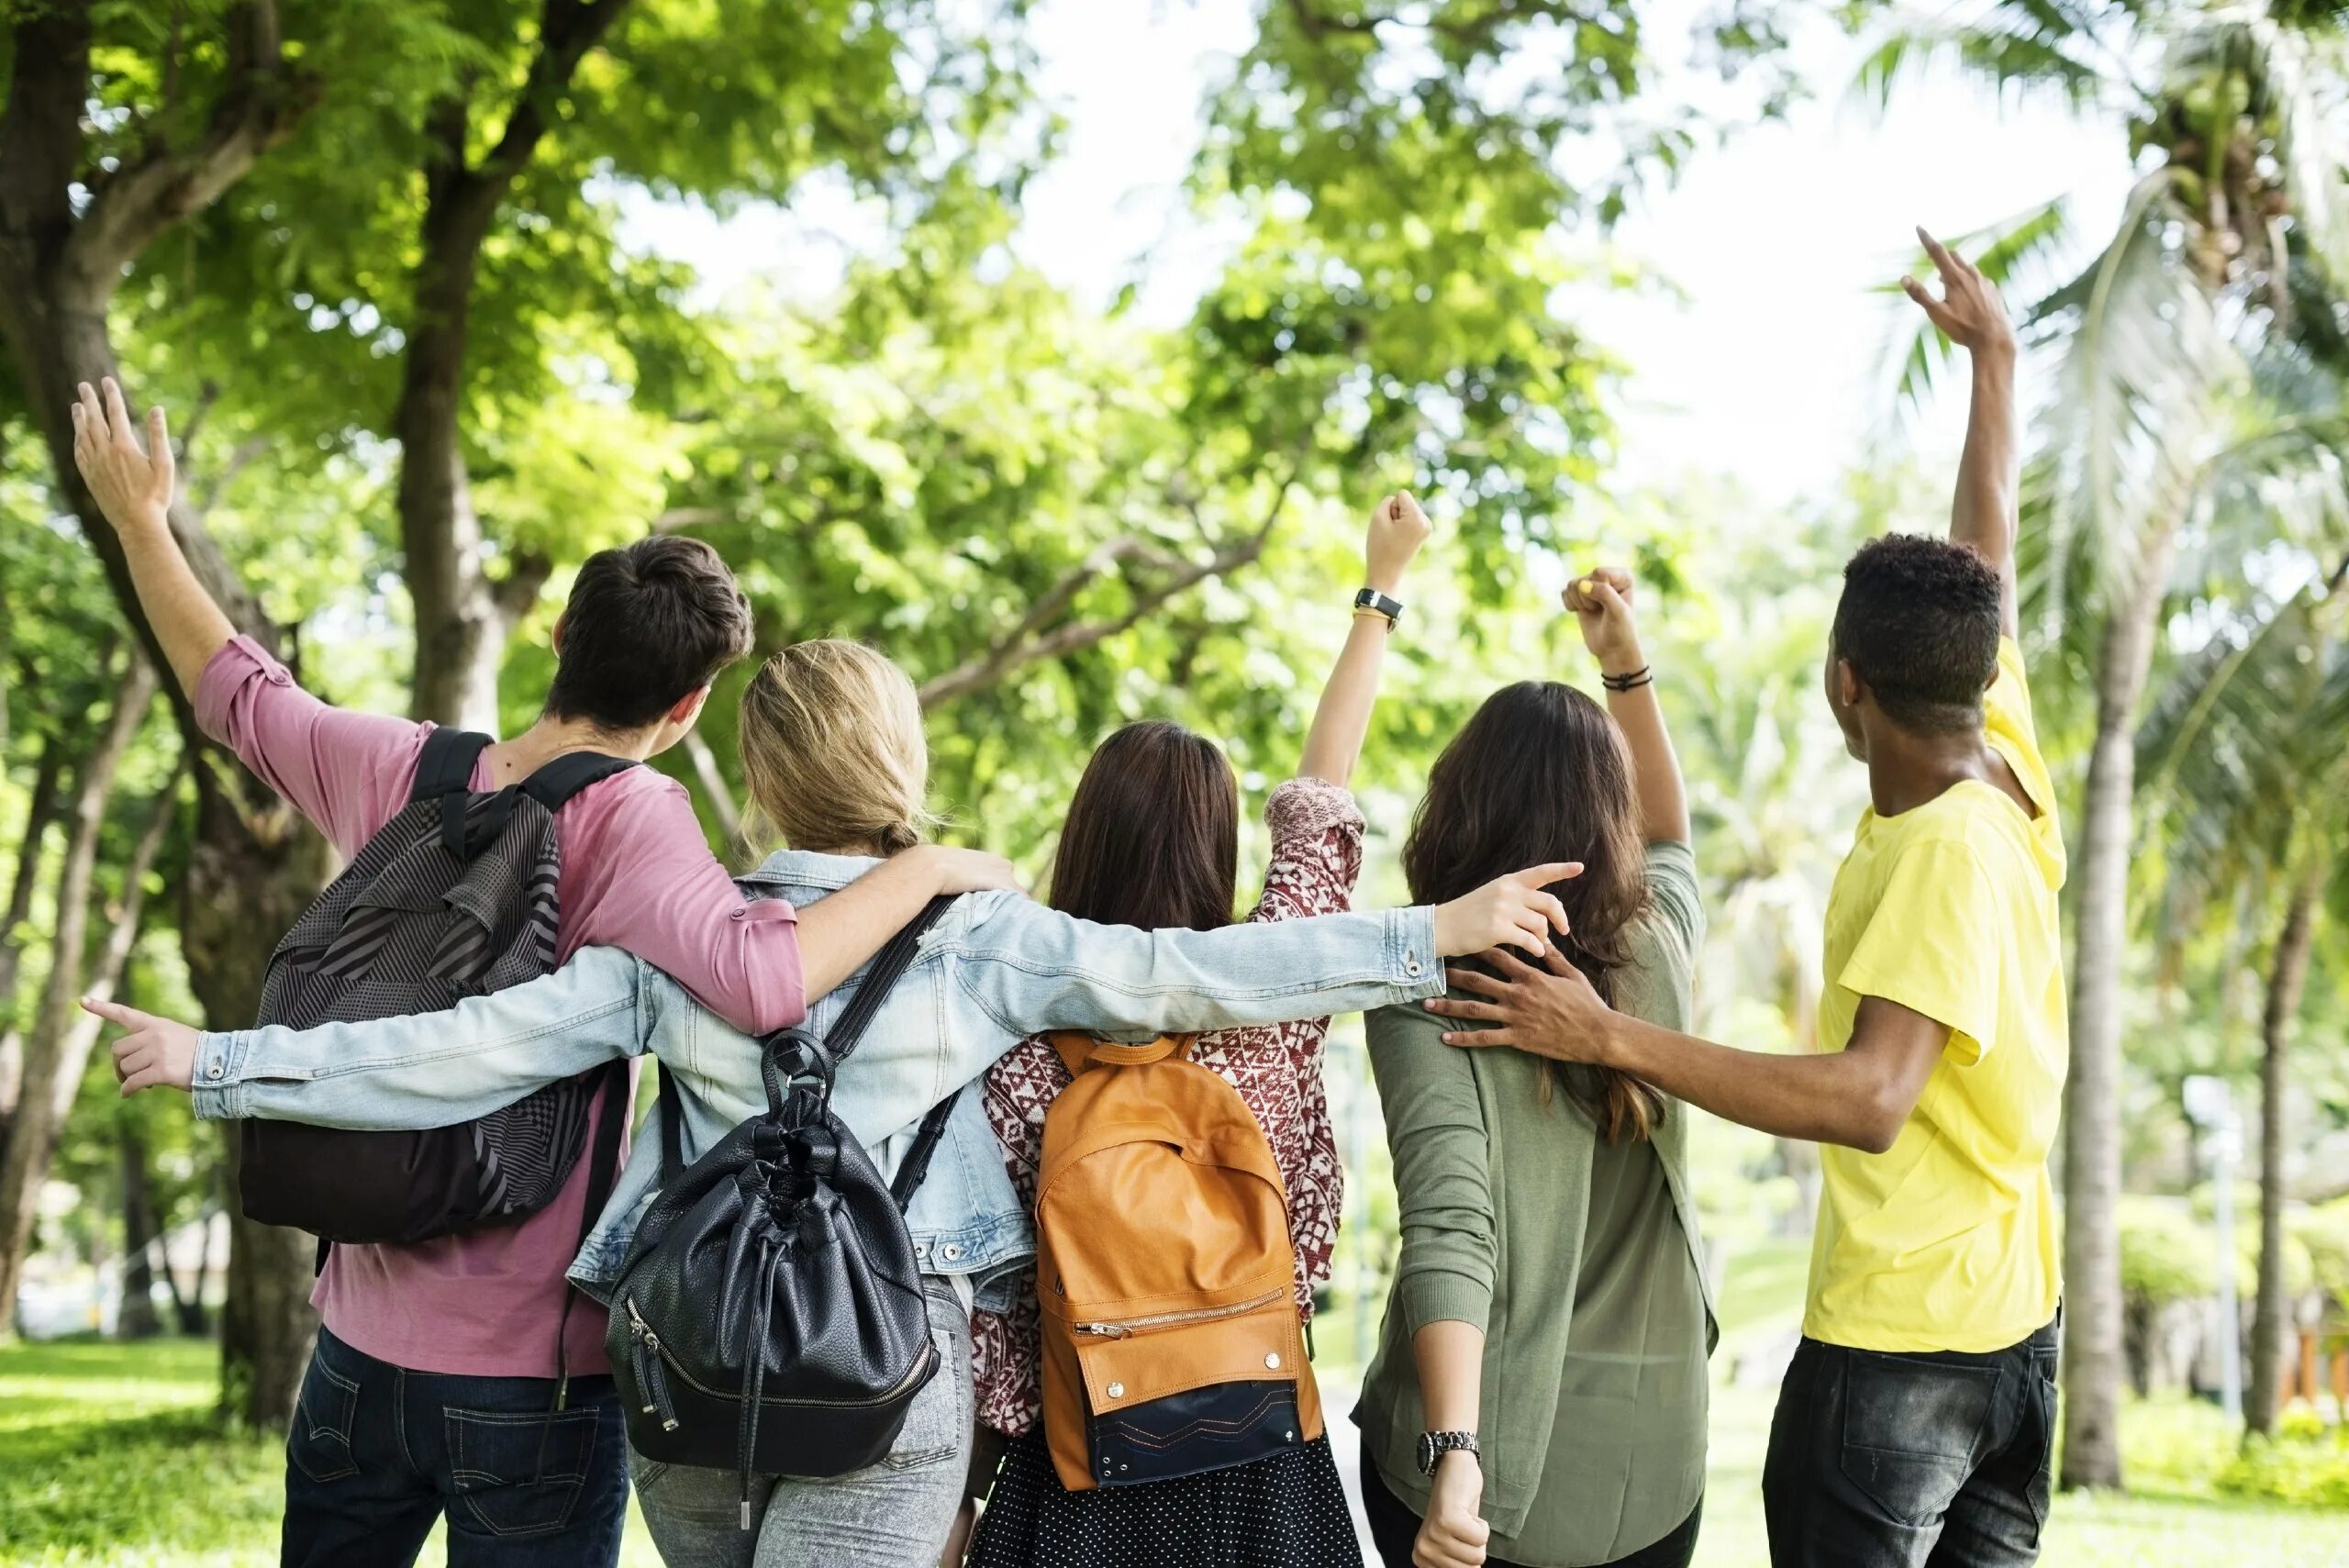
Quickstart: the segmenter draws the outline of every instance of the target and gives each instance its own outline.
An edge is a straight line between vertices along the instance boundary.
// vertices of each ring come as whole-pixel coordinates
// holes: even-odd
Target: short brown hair
[[[1616,973],[1628,962],[1630,929],[1649,906],[1643,842],[1628,751],[1613,720],[1588,695],[1559,683],[1525,681],[1502,688],[1486,700],[1436,761],[1402,853],[1412,901],[1441,905],[1520,867],[1580,861],[1582,875],[1549,887],[1568,911],[1571,931],[1559,946],[1610,1006],[1617,1002]],[[1553,1064],[1558,1079],[1609,1140],[1649,1135],[1664,1111],[1663,1098],[1652,1086],[1615,1069]]]
[[[1214,743],[1170,721],[1128,724],[1097,747],[1072,797],[1056,854],[1049,899],[1052,908],[1097,923],[1158,929],[1215,929],[1231,923],[1237,882],[1238,796],[1236,780],[1227,758]]]
[[[558,666],[544,709],[555,717],[583,719],[617,731],[644,728],[750,650],[753,639],[751,610],[731,573],[714,549],[700,540],[676,536],[657,536],[598,552],[582,564],[563,613]]]

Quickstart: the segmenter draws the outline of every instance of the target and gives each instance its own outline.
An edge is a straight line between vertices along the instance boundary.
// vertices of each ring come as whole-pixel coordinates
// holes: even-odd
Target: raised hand
[[[1580,862],[1553,862],[1503,875],[1435,909],[1437,956],[1457,957],[1507,945],[1539,956],[1548,946],[1551,930],[1564,936],[1571,928],[1562,902],[1545,890],[1551,885],[1580,875],[1584,868]]]
[[[1408,493],[1395,493],[1382,498],[1372,512],[1365,544],[1365,585],[1391,595],[1399,584],[1408,565],[1431,533],[1431,524],[1414,498]]]
[[[174,494],[175,472],[163,408],[152,405],[146,418],[146,441],[143,449],[117,384],[110,376],[103,381],[103,396],[87,383],[80,384],[72,411],[75,463],[105,517],[119,529],[127,526],[162,526]]]
[[[1943,292],[1939,299],[1917,278],[1903,276],[1900,286],[1951,341],[1973,353],[1987,350],[2012,354],[2016,343],[2011,322],[1996,286],[1976,266],[1954,253],[1920,227],[1917,235],[1936,267]]]
[[[129,1030],[111,1047],[115,1066],[124,1097],[148,1088],[167,1087],[186,1091],[191,1087],[199,1041],[199,1032],[191,1027],[117,1003],[84,997],[80,1005],[93,1015]]]
[[[1576,617],[1586,645],[1607,674],[1629,674],[1644,664],[1632,609],[1634,586],[1629,571],[1619,567],[1600,567],[1569,584],[1562,595],[1562,602]]]

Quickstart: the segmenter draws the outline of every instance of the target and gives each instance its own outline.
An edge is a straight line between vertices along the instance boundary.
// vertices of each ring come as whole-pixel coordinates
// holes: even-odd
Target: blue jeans
[[[1786,1378],[1771,1431],[1762,1483],[1773,1568],[2029,1568],[2037,1559],[2048,1503],[2056,1407],[2057,1325],[2054,1323],[2011,1347],[1992,1352],[1877,1353],[1802,1339]]]
[[[609,1376],[572,1377],[565,1409],[554,1412],[552,1379],[464,1376],[407,1371],[362,1353],[322,1329],[303,1385],[287,1444],[286,1500],[280,1556],[284,1568],[407,1568],[440,1515],[447,1515],[450,1568],[609,1568],[617,1560],[628,1507],[627,1448],[619,1400]]]

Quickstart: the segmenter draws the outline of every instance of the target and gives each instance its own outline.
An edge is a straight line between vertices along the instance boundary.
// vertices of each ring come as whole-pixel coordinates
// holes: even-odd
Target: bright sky
[[[1576,305],[1579,328],[1631,366],[1620,482],[1662,485],[1688,472],[1731,476],[1769,503],[1827,487],[1887,439],[1913,439],[1936,459],[1955,452],[1965,413],[1953,398],[1929,409],[1921,428],[1901,433],[1886,417],[1880,352],[1904,300],[1875,291],[1909,263],[1915,223],[1954,237],[2068,192],[2083,233],[2110,231],[2126,190],[2125,141],[2118,124],[2084,124],[2056,108],[1998,105],[1979,87],[1933,77],[1905,83],[1881,120],[1849,94],[1860,46],[1822,25],[1798,37],[1794,61],[1815,91],[1786,121],[1741,134],[1722,150],[1702,153],[1619,229],[1618,248],[1663,273],[1674,289],[1598,294]],[[1252,39],[1252,0],[1045,0],[1032,15],[1044,95],[1067,120],[1063,157],[1030,185],[1017,247],[1032,264],[1097,303],[1135,280],[1146,318],[1179,321],[1235,237],[1200,225],[1179,189],[1197,143],[1202,97]],[[751,272],[815,279],[875,230],[845,196],[816,190],[789,215],[757,209],[726,222],[669,207],[638,228],[644,241],[700,263],[717,288]],[[1651,22],[1651,47],[1676,30]]]

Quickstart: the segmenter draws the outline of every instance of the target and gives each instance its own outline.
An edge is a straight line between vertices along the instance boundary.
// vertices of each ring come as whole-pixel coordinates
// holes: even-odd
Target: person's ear
[[[680,699],[668,710],[666,720],[682,731],[694,724],[711,693],[711,687],[705,684]]]
[[[1832,674],[1838,704],[1847,709],[1857,707],[1866,691],[1865,684],[1847,659],[1839,657],[1834,662]]]
[[[562,654],[564,639],[567,610],[558,613],[558,617],[552,629],[551,640],[552,648],[559,660]]]

